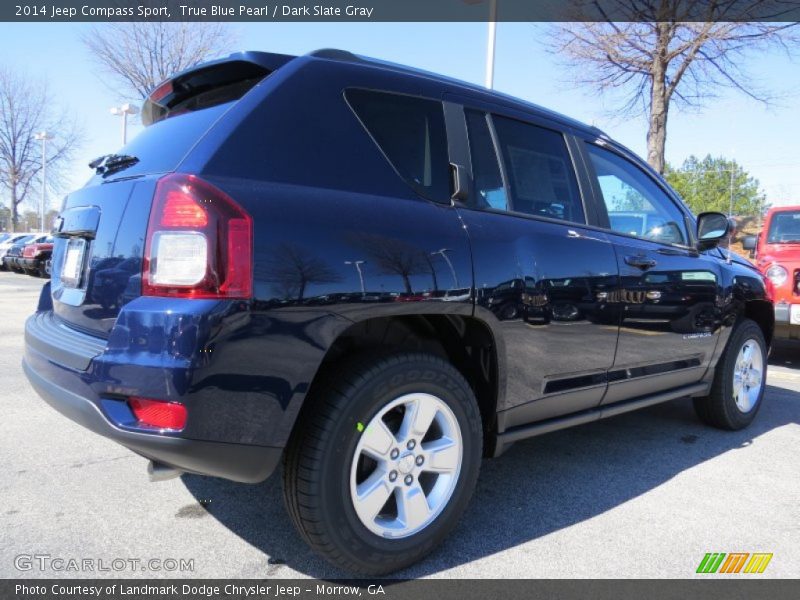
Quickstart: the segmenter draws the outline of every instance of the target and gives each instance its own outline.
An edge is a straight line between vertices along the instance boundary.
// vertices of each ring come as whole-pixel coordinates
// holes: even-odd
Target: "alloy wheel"
[[[356,514],[364,526],[375,534],[385,538],[401,538],[411,536],[428,526],[448,504],[457,484],[463,458],[463,443],[458,421],[449,406],[438,397],[425,393],[414,393],[401,396],[385,405],[366,425],[360,423],[359,428],[362,432],[352,460],[350,483],[351,498]]]
[[[763,354],[759,342],[752,338],[745,341],[740,350],[735,363],[733,375],[733,396],[738,409],[744,413],[750,412],[758,401],[764,381],[764,371]]]

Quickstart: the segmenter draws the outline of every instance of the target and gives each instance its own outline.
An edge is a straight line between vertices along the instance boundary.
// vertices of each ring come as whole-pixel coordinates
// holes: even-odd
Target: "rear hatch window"
[[[132,176],[173,171],[180,163],[199,139],[234,103],[228,103],[197,111],[184,113],[177,117],[166,119],[144,129],[117,153],[120,156],[129,156],[137,159],[131,165],[108,174],[106,179]]]
[[[142,107],[141,118],[145,128],[128,144],[118,152],[116,156],[128,159],[123,168],[108,170],[98,169],[98,174],[108,177],[117,173],[124,177],[173,171],[203,134],[246,93],[271,72],[267,67],[242,60],[221,61],[180,74],[159,85],[145,101]]]

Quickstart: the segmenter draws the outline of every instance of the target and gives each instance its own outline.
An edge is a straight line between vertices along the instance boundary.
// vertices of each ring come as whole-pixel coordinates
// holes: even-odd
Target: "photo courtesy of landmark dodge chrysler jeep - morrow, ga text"
[[[177,74],[154,89],[142,107],[144,130],[118,152],[93,161],[94,177],[67,197],[53,233],[52,281],[43,288],[37,311],[26,323],[23,368],[38,394],[65,416],[147,458],[154,480],[187,472],[250,482],[263,481],[282,460],[287,511],[303,538],[326,559],[350,573],[383,574],[408,566],[432,550],[457,523],[474,489],[482,457],[497,456],[517,440],[678,398],[691,397],[702,421],[730,431],[749,425],[761,405],[774,315],[761,274],[744,259],[727,260],[716,246],[730,228],[726,216],[710,212],[695,218],[659,175],[599,130],[510,97],[436,75],[333,50],[297,57],[257,52],[236,54]]]

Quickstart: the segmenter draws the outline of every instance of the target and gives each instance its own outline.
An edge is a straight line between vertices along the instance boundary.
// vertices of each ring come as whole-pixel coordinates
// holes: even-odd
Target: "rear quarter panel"
[[[419,197],[395,172],[345,102],[343,92],[349,85],[439,98],[439,89],[363,67],[318,59],[300,58],[273,74],[244,97],[233,113],[204,139],[179,170],[197,173],[227,193],[251,214],[254,224],[254,301],[237,313],[237,322],[205,352],[203,370],[192,379],[194,401],[223,416],[232,407],[252,423],[249,442],[283,446],[318,368],[335,338],[353,324],[374,317],[427,314],[472,314],[472,297],[459,294],[449,301],[447,291],[473,286],[471,256],[467,236],[454,208]],[[202,437],[215,436],[213,423]]]

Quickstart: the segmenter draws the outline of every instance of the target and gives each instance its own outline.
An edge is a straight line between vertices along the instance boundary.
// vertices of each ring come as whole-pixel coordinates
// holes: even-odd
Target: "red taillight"
[[[139,422],[146,425],[163,429],[181,430],[185,427],[187,416],[187,411],[185,406],[178,403],[134,397],[129,398],[129,404],[134,414]]]
[[[208,217],[204,209],[190,193],[186,190],[181,190],[171,189],[167,191],[166,198],[164,202],[163,212],[160,216],[159,225],[167,227],[181,227],[202,228],[207,226],[208,222]]]
[[[142,295],[198,298],[249,298],[252,294],[252,219],[241,207],[221,190],[193,175],[172,174],[158,180],[148,226],[143,264]]]

